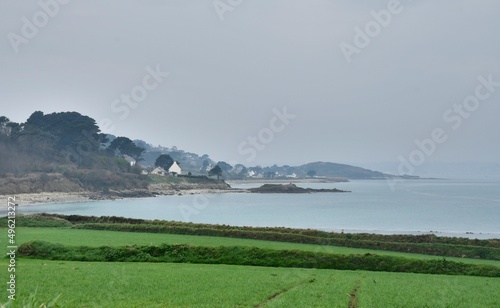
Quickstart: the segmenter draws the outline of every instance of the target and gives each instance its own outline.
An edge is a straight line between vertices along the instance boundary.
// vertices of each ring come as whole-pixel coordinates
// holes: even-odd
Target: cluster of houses
[[[230,174],[239,175],[243,175],[244,178],[254,179],[273,178],[282,178],[295,179],[300,177],[294,172],[290,173],[292,174],[281,173],[277,171],[273,172],[265,172],[260,168],[250,168],[246,169],[243,165],[236,165],[230,172]],[[171,176],[176,176],[182,174],[182,170],[178,161],[174,161],[171,166],[157,167],[153,169],[149,168],[149,169],[142,170],[142,174],[145,175],[152,174],[150,175]],[[123,158],[129,162],[131,166],[135,166],[136,162],[133,158],[127,155],[124,155]],[[212,164],[210,164],[204,167],[206,173],[213,168]]]
[[[180,175],[182,174],[182,170],[179,164],[179,162],[175,161],[174,161],[170,167],[166,168],[168,166],[161,167],[157,167],[153,169],[148,170],[146,169],[142,170],[141,174],[146,175],[150,174],[153,175],[158,175],[165,176],[169,175],[174,176]],[[123,157],[128,163],[129,161],[130,166],[135,166],[136,164],[136,160],[135,160],[131,157],[127,155],[123,155]]]
[[[176,176],[182,174],[182,170],[177,161],[174,161],[172,165],[166,169],[163,167],[157,167],[150,172],[149,174],[155,175],[159,175],[163,176],[170,175]]]
[[[261,179],[266,177],[266,174],[262,173],[264,172],[257,172],[253,170],[249,170],[247,173],[246,177],[248,178]],[[278,172],[274,172],[271,176],[272,178],[288,178],[293,179],[298,178],[298,175],[294,172],[291,174],[282,174]],[[267,177],[268,177],[271,175],[267,174]]]

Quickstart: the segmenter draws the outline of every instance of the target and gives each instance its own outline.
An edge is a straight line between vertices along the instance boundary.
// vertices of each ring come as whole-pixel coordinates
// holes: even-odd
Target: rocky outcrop
[[[322,189],[304,188],[298,187],[294,184],[290,183],[291,184],[265,184],[257,188],[252,188],[248,190],[252,193],[304,193],[327,192],[350,192],[348,191],[340,190],[335,188],[333,189]]]

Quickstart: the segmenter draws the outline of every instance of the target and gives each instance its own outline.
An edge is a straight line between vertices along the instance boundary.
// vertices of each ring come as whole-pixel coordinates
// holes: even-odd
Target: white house
[[[150,174],[155,175],[164,175],[162,176],[166,175],[166,171],[161,167],[156,167],[156,168],[152,170]]]
[[[156,175],[160,175],[164,176],[170,174],[174,175],[178,175],[182,172],[180,167],[178,163],[175,160],[174,163],[169,167],[168,171],[161,167],[156,167],[153,171],[152,169],[151,174]]]
[[[170,167],[168,170],[168,172],[172,174],[177,175],[181,174],[181,169],[177,162],[175,160],[174,162]]]

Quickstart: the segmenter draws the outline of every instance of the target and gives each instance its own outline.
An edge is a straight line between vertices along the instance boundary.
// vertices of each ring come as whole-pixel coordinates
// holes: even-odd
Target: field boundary
[[[461,275],[491,277],[500,277],[500,267],[489,265],[468,264],[461,262],[449,261],[445,259],[437,260],[423,260],[366,253],[362,255],[358,254],[345,255],[297,250],[276,250],[252,247],[232,246],[208,247],[204,246],[182,245],[136,246],[115,247],[103,246],[99,247],[79,246],[71,246],[41,241],[32,241],[20,245],[17,253],[20,257],[40,259],[97,262],[152,262],[244,265],[270,267],[308,268],[347,270],[358,270],[452,275]]]
[[[500,261],[500,239],[484,240],[461,238],[438,237],[432,234],[422,235],[390,235],[368,234],[355,234],[328,232],[310,229],[297,229],[277,227],[268,228],[262,227],[242,227],[223,225],[200,224],[172,221],[150,220],[138,219],[110,216],[99,217],[91,216],[48,214],[37,214],[35,215],[18,217],[18,226],[37,227],[60,227],[80,229],[119,231],[130,232],[158,233],[207,236],[250,239],[318,245],[347,247],[422,254],[438,256],[492,260]]]

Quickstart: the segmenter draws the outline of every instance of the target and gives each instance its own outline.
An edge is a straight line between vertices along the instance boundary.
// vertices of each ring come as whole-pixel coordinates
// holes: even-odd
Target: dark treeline
[[[125,154],[136,160],[140,160],[144,149],[137,146],[129,139],[125,137],[119,137],[111,141],[101,132],[94,119],[75,112],[65,112],[46,114],[40,111],[36,111],[23,123],[16,123],[4,116],[0,116],[0,177],[22,177],[31,174],[41,174],[56,173],[61,174],[83,188],[96,189],[144,187],[144,183],[136,176],[125,176],[126,173],[138,175],[141,170],[138,166],[134,167],[123,158]],[[45,175],[46,180],[51,178]]]

